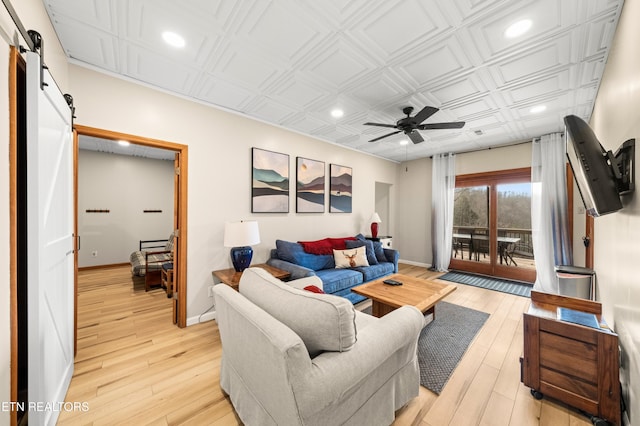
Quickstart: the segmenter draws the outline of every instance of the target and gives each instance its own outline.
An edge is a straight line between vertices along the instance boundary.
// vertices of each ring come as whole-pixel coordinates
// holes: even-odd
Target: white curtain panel
[[[453,220],[453,210],[455,183],[455,156],[452,154],[438,154],[433,157],[432,168],[432,247],[433,257],[431,269],[442,272],[447,271],[449,266],[452,248]]]
[[[566,159],[565,144],[561,134],[557,133],[543,136],[538,140],[533,140],[532,159],[532,198],[531,202],[532,228],[532,238],[537,276],[533,289],[558,294],[558,286],[554,269],[555,265],[571,265],[573,262],[570,242],[569,242],[566,181]]]

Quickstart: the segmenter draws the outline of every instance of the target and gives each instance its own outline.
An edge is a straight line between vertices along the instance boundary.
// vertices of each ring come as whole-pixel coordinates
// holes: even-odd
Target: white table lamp
[[[236,271],[241,272],[250,265],[253,253],[251,245],[255,245],[260,243],[259,229],[257,221],[241,221],[239,222],[228,222],[225,224],[224,243],[224,247],[232,247],[230,254],[233,265]]]

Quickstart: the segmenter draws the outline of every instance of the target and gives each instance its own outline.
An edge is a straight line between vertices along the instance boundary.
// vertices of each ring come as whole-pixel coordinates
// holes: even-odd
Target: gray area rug
[[[437,278],[442,280],[484,288],[525,297],[530,297],[532,285],[504,279],[488,277],[474,274],[452,271],[438,277]]]
[[[421,332],[418,343],[418,357],[420,373],[420,384],[438,394],[443,388],[470,344],[489,316],[487,313],[445,302],[441,302],[436,305],[436,319],[425,326]],[[368,307],[363,312],[370,313],[372,308]]]

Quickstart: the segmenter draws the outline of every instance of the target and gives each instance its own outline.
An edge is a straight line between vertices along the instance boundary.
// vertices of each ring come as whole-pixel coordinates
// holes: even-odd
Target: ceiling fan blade
[[[364,123],[364,125],[368,125],[375,126],[392,128],[396,128],[396,125],[392,124],[386,124],[378,123],[366,122],[368,123]]]
[[[421,123],[425,120],[430,117],[434,114],[439,111],[439,108],[437,108],[429,106],[425,106],[421,111],[417,113],[413,119],[413,120],[417,124]]]
[[[379,137],[371,140],[368,142],[374,142],[382,139],[387,137],[401,132],[400,130],[393,132]]]
[[[424,141],[423,137],[420,134],[420,133],[415,130],[411,131],[413,132],[408,133],[408,136],[414,144],[420,143]]]
[[[437,123],[423,124],[416,127],[420,130],[424,130],[443,129],[457,129],[462,128],[465,124],[465,122],[446,122],[444,123]]]

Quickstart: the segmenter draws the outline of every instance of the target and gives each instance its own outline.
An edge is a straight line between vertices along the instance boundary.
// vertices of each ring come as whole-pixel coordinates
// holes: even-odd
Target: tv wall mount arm
[[[607,158],[615,177],[617,184],[617,188],[620,195],[627,194],[633,192],[635,188],[634,178],[635,172],[635,139],[630,139],[621,144],[615,154],[610,150],[606,152]]]

